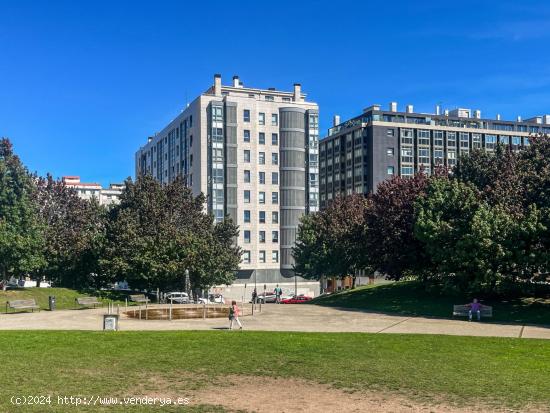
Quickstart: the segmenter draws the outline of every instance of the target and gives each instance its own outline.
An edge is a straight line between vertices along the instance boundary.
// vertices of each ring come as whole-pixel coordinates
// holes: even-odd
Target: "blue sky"
[[[359,114],[365,106],[397,100],[401,108],[410,102],[418,111],[431,111],[439,101],[446,108],[461,106],[481,109],[483,116],[493,117],[498,113],[509,119],[550,113],[550,55],[547,46],[550,39],[550,6],[543,1],[407,1],[377,2],[227,1],[188,2],[178,1],[0,1],[0,136],[9,136],[23,160],[31,170],[56,176],[79,175],[85,180],[104,183],[119,181],[134,174],[133,155],[149,134],[159,130],[181,110],[186,103],[211,85],[213,74],[220,72],[226,85],[236,73],[246,85],[291,90],[293,82],[300,82],[310,99],[319,103],[323,136],[336,112],[344,119]]]

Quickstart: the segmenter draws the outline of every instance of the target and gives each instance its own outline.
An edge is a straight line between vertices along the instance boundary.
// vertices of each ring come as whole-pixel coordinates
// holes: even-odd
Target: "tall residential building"
[[[278,283],[286,290],[293,293],[295,283],[291,250],[295,242],[299,220],[302,215],[318,209],[318,104],[306,101],[300,84],[295,84],[292,92],[245,87],[237,75],[230,86],[222,85],[221,75],[214,75],[214,84],[192,102],[173,120],[138,150],[135,156],[136,175],[149,174],[165,184],[182,175],[195,195],[203,192],[207,197],[207,209],[219,222],[228,214],[240,228],[238,243],[244,252],[235,285],[223,289],[227,296],[241,296],[240,288],[247,284],[250,292],[255,285],[260,293],[265,283],[269,291]],[[317,293],[319,284],[299,279],[299,292]]]
[[[480,111],[460,108],[442,113],[438,105],[434,114],[415,113],[412,105],[407,105],[404,111],[398,111],[397,103],[391,102],[387,110],[382,110],[380,105],[373,105],[365,109],[362,114],[344,122],[335,115],[334,126],[328,130],[328,136],[320,140],[320,205],[323,209],[335,196],[356,193],[368,193],[374,191],[381,182],[395,175],[410,176],[422,169],[429,174],[438,165],[454,166],[461,155],[466,154],[473,149],[482,148],[488,151],[493,151],[498,143],[509,145],[515,151],[529,144],[529,134],[550,133],[550,115],[536,117],[522,121],[520,117],[515,121],[502,120],[499,115],[494,119],[483,119]]]
[[[124,184],[115,184],[111,183],[108,188],[103,188],[99,183],[87,183],[81,182],[79,176],[62,176],[62,182],[68,187],[75,189],[79,197],[86,200],[90,200],[94,198],[98,201],[100,205],[106,205],[117,204],[120,202],[119,198],[124,188]]]

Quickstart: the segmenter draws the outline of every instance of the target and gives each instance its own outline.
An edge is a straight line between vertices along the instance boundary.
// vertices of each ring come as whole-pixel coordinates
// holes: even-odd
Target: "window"
[[[260,144],[264,145],[265,143],[265,133],[261,132],[259,134],[259,139],[258,137],[259,144]]]
[[[272,145],[278,145],[278,135],[277,133],[273,133],[272,136]]]
[[[279,179],[278,173],[279,172],[272,172],[272,184],[274,185],[278,185],[279,182],[278,177]]]
[[[243,213],[243,219],[245,223],[250,223],[251,221],[251,215],[250,210],[244,210]]]
[[[277,250],[273,250],[272,253],[272,262],[274,263],[278,263],[279,261],[279,252]]]
[[[434,131],[434,146],[443,146],[443,131]]]
[[[278,192],[272,192],[272,204],[278,204]]]
[[[394,175],[394,166],[388,166],[387,169],[387,175]]]
[[[262,113],[260,112],[258,117],[258,121],[259,125],[265,125],[265,113]]]
[[[250,264],[251,262],[251,254],[249,250],[244,250],[243,253],[243,262],[246,264]]]
[[[272,114],[272,118],[271,123],[272,126],[278,126],[278,114]]]
[[[266,215],[265,211],[259,211],[259,223],[265,223],[266,221]]]
[[[428,130],[419,130],[417,131],[418,143],[420,145],[430,145],[430,131]]]
[[[190,147],[194,146],[193,145],[193,135],[190,135],[189,144]]]
[[[481,134],[476,133],[472,133],[472,147],[475,149],[481,148]]]
[[[189,118],[189,127],[191,128],[193,125],[193,119],[192,114]]]
[[[413,161],[413,149],[411,148],[402,148],[401,151],[401,161],[404,162],[412,163]]]
[[[278,165],[278,153],[272,153],[272,164],[274,165]]]
[[[244,150],[244,162],[246,163],[250,163],[251,159],[250,152],[250,150]]]
[[[251,181],[251,175],[250,170],[244,170],[244,182],[246,183],[250,183]]]
[[[259,152],[258,160],[259,164],[264,165],[265,163],[265,152]]]
[[[387,148],[387,156],[392,157],[394,156],[394,148]]]
[[[251,232],[249,230],[245,230],[244,232],[243,230],[244,243],[251,243]]]
[[[243,133],[243,138],[244,142],[250,142],[250,130],[244,130]]]
[[[246,109],[243,112],[243,121],[246,122],[250,122],[250,110]]]
[[[259,198],[258,202],[261,204],[265,204],[265,192],[261,191],[260,193],[259,191]]]
[[[261,184],[265,184],[265,172],[259,172],[259,183]]]
[[[250,190],[245,190],[244,193],[244,203],[250,203],[251,201],[251,194]]]
[[[389,137],[393,137],[395,134],[395,130],[393,129],[387,129],[387,136]]]
[[[259,243],[265,243],[266,241],[266,232],[264,231],[259,231]]]
[[[278,211],[272,211],[272,223],[276,224],[277,222],[278,224]]]
[[[485,135],[485,145],[486,149],[492,150],[495,149],[497,139],[496,135]]]
[[[259,253],[259,262],[261,263],[265,263],[266,261],[266,254],[265,250],[260,250]]]
[[[278,231],[272,231],[272,243],[278,243],[279,241],[279,235]]]
[[[469,133],[465,132],[461,132],[459,133],[460,147],[462,149],[469,149]]]
[[[404,144],[413,144],[413,130],[411,129],[401,129],[401,143]]]
[[[401,175],[404,176],[412,176],[413,174],[413,167],[411,166],[407,166],[405,167],[401,167]]]

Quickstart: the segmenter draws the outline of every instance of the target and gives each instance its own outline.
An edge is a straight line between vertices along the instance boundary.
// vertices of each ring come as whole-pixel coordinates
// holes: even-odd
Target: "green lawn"
[[[311,304],[364,310],[405,315],[449,318],[452,317],[452,304],[463,304],[473,301],[471,296],[457,296],[426,292],[417,282],[409,281],[361,287],[314,299]],[[492,321],[501,322],[511,322],[550,325],[550,297],[535,299],[527,298],[480,300],[485,304],[493,306],[493,316]]]
[[[12,395],[42,395],[83,396],[176,395],[187,397],[190,390],[213,384],[223,389],[226,374],[301,378],[354,391],[385,391],[428,402],[435,400],[473,406],[494,405],[520,408],[530,403],[545,406],[550,405],[549,379],[550,375],[550,342],[543,340],[419,335],[379,335],[360,333],[304,333],[207,331],[199,332],[73,332],[10,331],[0,333],[0,346],[3,350],[2,373],[0,380],[0,411],[64,412],[85,411],[150,411],[143,408],[62,407],[56,404],[50,409],[39,407],[15,408],[9,404]],[[194,406],[184,411],[224,411],[212,406]],[[183,411],[175,409],[165,408],[161,411]]]
[[[120,293],[108,291],[80,291],[64,288],[24,288],[14,290],[0,291],[0,311],[6,312],[6,302],[12,300],[29,299],[34,298],[38,304],[43,309],[49,309],[48,298],[51,294],[56,297],[56,309],[75,309],[75,298],[86,296],[96,296],[107,305],[107,302],[112,301],[116,304],[120,304],[124,303],[124,295]]]

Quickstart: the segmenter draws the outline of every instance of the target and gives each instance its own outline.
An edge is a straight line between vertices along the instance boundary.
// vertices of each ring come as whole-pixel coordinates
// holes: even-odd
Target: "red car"
[[[281,301],[281,304],[299,304],[307,302],[313,299],[311,298],[313,297],[303,296],[305,295],[300,295],[298,296],[294,296],[291,298],[285,299]]]

